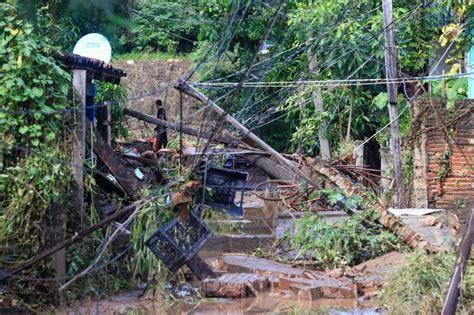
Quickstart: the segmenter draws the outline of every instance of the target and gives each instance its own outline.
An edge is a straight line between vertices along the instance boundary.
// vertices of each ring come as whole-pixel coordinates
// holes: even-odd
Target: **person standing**
[[[163,148],[167,148],[166,147],[168,143],[167,130],[166,132],[167,127],[161,125],[157,125],[154,130],[155,136],[155,140],[153,144],[153,151],[156,152]],[[167,121],[165,109],[160,99],[159,99],[155,101],[155,105],[157,110],[156,118],[158,119]]]

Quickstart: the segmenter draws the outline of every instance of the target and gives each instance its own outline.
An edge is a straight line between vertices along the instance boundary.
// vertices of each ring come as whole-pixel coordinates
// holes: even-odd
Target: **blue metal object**
[[[88,89],[86,97],[86,116],[89,121],[93,122],[95,118],[95,97],[97,94],[96,84],[94,83],[89,83]]]

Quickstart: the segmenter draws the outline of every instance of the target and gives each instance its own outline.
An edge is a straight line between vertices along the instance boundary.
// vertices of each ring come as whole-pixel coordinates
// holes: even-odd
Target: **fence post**
[[[86,94],[87,74],[87,70],[73,70],[73,86],[74,100],[77,100],[77,107],[75,113],[75,120],[73,146],[73,173],[75,186],[73,200],[74,208],[79,212],[81,219],[81,225],[83,225],[84,221],[83,199],[84,195],[83,179],[84,171],[83,169],[85,154],[86,114],[85,116],[86,104]]]

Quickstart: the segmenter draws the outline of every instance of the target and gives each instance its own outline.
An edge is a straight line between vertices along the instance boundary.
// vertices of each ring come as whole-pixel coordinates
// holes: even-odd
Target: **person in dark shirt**
[[[165,126],[158,125],[154,130],[155,134],[155,141],[153,145],[153,151],[156,152],[161,149],[166,147],[168,143],[167,131]],[[155,103],[157,111],[156,117],[161,120],[167,120],[166,115],[165,109],[163,105],[161,100],[157,99]]]

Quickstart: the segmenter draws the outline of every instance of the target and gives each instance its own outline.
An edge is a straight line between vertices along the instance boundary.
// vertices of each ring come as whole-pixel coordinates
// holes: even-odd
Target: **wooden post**
[[[63,242],[66,237],[66,223],[64,209],[61,203],[54,202],[50,204],[49,209],[48,232],[47,236],[48,238],[48,246],[53,246],[59,243]],[[64,279],[66,274],[66,266],[65,249],[60,249],[52,255],[52,265],[55,271],[56,277],[60,279]]]
[[[384,51],[386,72],[387,86],[389,105],[389,115],[391,123],[391,149],[394,161],[395,180],[396,188],[397,204],[398,208],[406,208],[406,201],[403,177],[401,154],[401,149],[398,120],[397,85],[389,81],[395,79],[396,71],[396,62],[395,58],[396,54],[394,39],[392,16],[392,0],[383,0],[382,5],[384,21],[385,39],[385,47]]]
[[[105,106],[97,107],[96,111],[97,129],[97,133],[101,135],[101,136],[108,145],[111,145],[111,111],[110,104],[106,102]]]
[[[212,109],[221,115],[225,115],[226,121],[232,124],[236,128],[241,131],[244,135],[254,141],[264,149],[280,163],[286,167],[294,173],[300,178],[305,180],[309,183],[315,187],[319,186],[310,177],[305,174],[290,161],[285,158],[278,152],[243,125],[232,116],[227,113],[220,107],[200,92],[193,87],[187,84],[182,80],[180,80],[179,85],[175,88],[185,93],[198,99],[205,104],[210,105]]]
[[[83,207],[84,190],[83,183],[83,177],[84,173],[83,169],[85,154],[86,114],[85,116],[86,105],[86,94],[87,74],[87,70],[73,70],[73,86],[74,100],[77,101],[77,109],[75,112],[75,122],[73,152],[73,173],[75,186],[73,200],[74,206],[79,213],[81,218],[81,226],[84,222]]]

